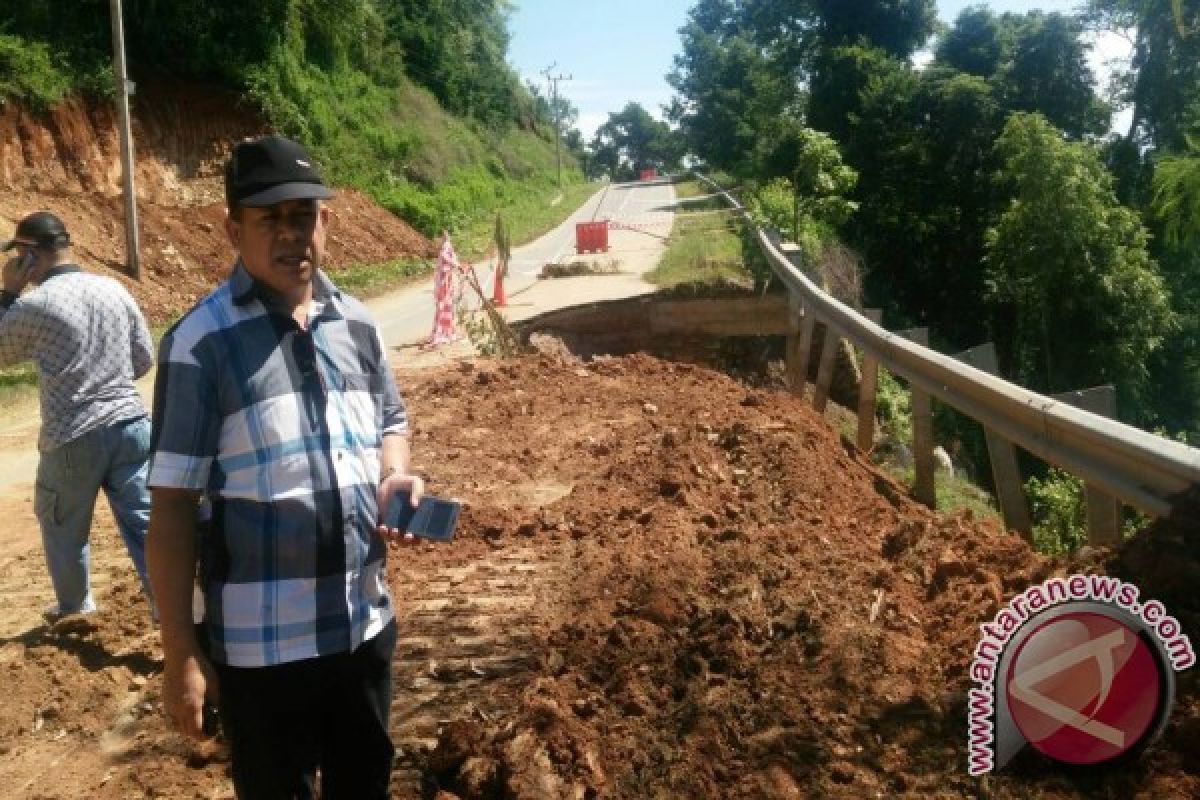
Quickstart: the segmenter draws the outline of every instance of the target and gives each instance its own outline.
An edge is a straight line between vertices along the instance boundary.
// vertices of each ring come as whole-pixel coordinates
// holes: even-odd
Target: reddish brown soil
[[[227,272],[233,258],[223,230],[222,168],[232,142],[266,130],[259,118],[227,92],[203,87],[150,87],[140,88],[133,110],[142,276],[136,283],[125,277],[126,251],[119,150],[112,107],[72,99],[44,115],[33,115],[16,104],[0,105],[0,236],[8,238],[19,219],[32,211],[48,208],[61,216],[71,232],[77,258],[86,269],[116,276],[130,289],[151,321],[161,322],[175,317],[212,289]],[[341,190],[330,204],[335,218],[330,232],[328,262],[333,270],[353,264],[378,263],[410,255],[432,256],[431,242],[402,221],[354,190]]]
[[[391,576],[401,617],[393,724],[400,751],[393,797],[467,798],[1132,797],[1200,797],[1200,708],[1194,671],[1181,676],[1178,705],[1163,740],[1143,759],[1119,770],[1070,773],[1031,756],[989,781],[965,775],[965,671],[980,624],[1017,590],[1056,572],[1111,569],[1166,603],[1195,641],[1200,637],[1195,513],[1158,525],[1121,554],[1088,553],[1076,565],[1047,562],[990,523],[928,512],[857,454],[802,403],[780,392],[750,388],[706,369],[635,356],[583,364],[540,357],[400,374],[416,420],[415,459],[436,492],[461,496],[468,504],[455,543],[394,552]],[[93,538],[93,573],[101,612],[48,627],[37,614],[50,598],[27,487],[0,501],[0,785],[10,798],[231,798],[221,743],[189,744],[166,729],[160,713],[160,645],[106,510],[99,512]],[[220,166],[232,140],[263,130],[256,117],[219,91],[141,88],[136,123],[144,279],[130,287],[153,320],[169,319],[210,289],[229,267],[221,225]],[[84,266],[109,273],[120,270],[124,243],[113,118],[106,108],[69,103],[39,118],[8,104],[0,113],[0,236],[30,209],[51,208],[66,218]],[[344,191],[333,201],[332,266],[430,254],[428,241],[360,195]]]
[[[580,364],[541,356],[506,363],[480,362],[400,375],[415,418],[415,459],[437,493],[461,496],[468,505],[455,543],[392,552],[392,573],[404,640],[397,655],[395,732],[402,751],[393,796],[454,798],[1197,797],[1200,706],[1192,676],[1183,675],[1179,703],[1165,737],[1146,757],[1125,769],[1072,774],[1031,756],[986,782],[965,775],[965,671],[980,623],[1022,586],[1077,566],[1047,562],[989,522],[928,512],[849,447],[804,404],[782,393],[750,388],[706,369],[637,356]],[[109,576],[99,615],[49,628],[34,621],[0,641],[0,783],[13,798],[228,797],[229,785],[219,747],[188,745],[165,730],[159,711],[160,651],[106,518],[98,530],[97,549]],[[0,562],[4,587],[45,582],[35,547],[32,556]],[[1129,566],[1149,596],[1162,586],[1155,571]],[[36,538],[27,506],[13,505],[7,518]],[[1167,595],[1195,612],[1194,582],[1188,592]]]

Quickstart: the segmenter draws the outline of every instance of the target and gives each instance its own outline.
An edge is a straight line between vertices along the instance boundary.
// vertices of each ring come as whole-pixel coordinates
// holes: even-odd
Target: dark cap
[[[70,238],[65,226],[59,217],[48,211],[38,211],[27,216],[19,222],[14,237],[3,245],[3,250],[10,250],[19,244],[46,247],[53,249],[62,249],[69,244]]]
[[[225,170],[227,208],[270,206],[287,200],[328,198],[334,196],[314,167],[312,159],[301,145],[282,136],[271,135],[238,143],[233,149]]]

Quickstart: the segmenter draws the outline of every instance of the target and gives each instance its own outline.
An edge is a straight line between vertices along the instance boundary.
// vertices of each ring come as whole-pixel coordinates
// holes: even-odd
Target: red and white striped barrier
[[[455,273],[461,269],[457,256],[448,233],[444,233],[443,244],[439,253],[437,269],[435,275],[435,313],[433,327],[428,343],[432,346],[453,342],[461,337],[455,323],[454,306],[455,293],[454,291]]]

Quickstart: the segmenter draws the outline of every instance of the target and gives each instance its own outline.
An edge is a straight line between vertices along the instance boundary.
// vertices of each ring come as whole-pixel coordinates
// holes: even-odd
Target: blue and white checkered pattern
[[[407,433],[406,410],[395,386],[380,333],[363,306],[318,273],[308,331],[301,329],[286,311],[271,312],[269,291],[256,284],[239,262],[229,280],[201,302],[170,331],[161,344],[155,399],[150,486],[202,490],[212,504],[211,524],[199,536],[200,576],[214,659],[235,667],[267,666],[352,650],[379,632],[394,616],[386,584],[385,545],[375,532],[382,436]]]

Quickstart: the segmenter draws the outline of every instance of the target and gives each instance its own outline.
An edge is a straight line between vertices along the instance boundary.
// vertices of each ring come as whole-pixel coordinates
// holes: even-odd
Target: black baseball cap
[[[3,245],[3,250],[8,251],[21,244],[59,249],[67,246],[70,240],[69,235],[61,219],[49,211],[38,211],[27,216],[19,222],[13,237]]]
[[[325,199],[333,196],[333,192],[325,185],[306,150],[297,142],[278,135],[270,135],[240,142],[234,147],[225,171],[227,207],[263,207],[294,199]]]

